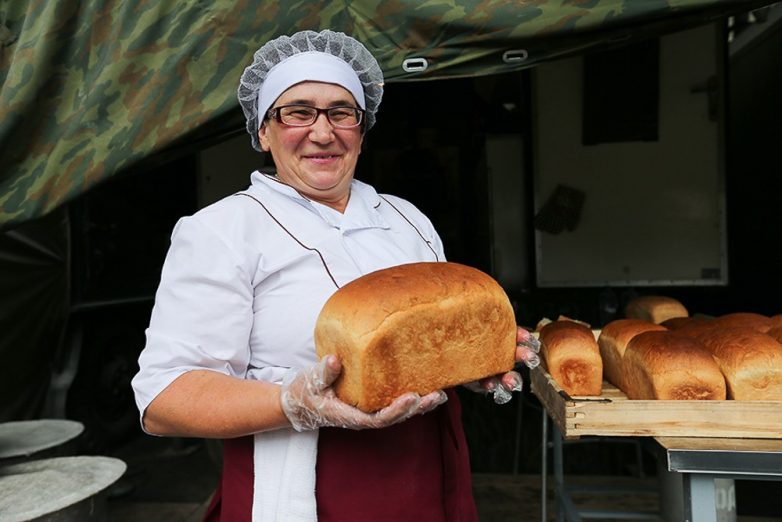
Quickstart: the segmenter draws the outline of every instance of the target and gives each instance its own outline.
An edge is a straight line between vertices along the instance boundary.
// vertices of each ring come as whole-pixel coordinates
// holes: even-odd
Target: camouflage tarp
[[[302,29],[332,28],[358,37],[377,56],[389,82],[488,74],[521,69],[547,60],[646,35],[675,30],[772,2],[740,0],[532,0],[521,1],[473,0],[374,0],[255,2],[244,0],[0,0],[0,83],[0,228],[46,213],[108,177],[235,109],[237,80],[256,48],[272,37]],[[405,72],[403,61],[412,58],[425,58],[429,64],[425,71]]]

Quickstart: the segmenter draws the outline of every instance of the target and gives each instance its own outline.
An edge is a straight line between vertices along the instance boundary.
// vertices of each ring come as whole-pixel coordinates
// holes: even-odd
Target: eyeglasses
[[[297,127],[305,127],[314,124],[321,113],[325,113],[328,120],[333,127],[345,129],[357,127],[363,122],[364,110],[355,107],[345,106],[340,106],[325,108],[321,108],[305,105],[283,105],[278,107],[270,109],[267,113],[267,118],[272,118],[285,125]]]

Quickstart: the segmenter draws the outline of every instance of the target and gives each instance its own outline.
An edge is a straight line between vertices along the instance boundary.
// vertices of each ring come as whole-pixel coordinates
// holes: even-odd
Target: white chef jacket
[[[245,191],[223,199],[178,222],[173,231],[170,249],[164,264],[144,348],[139,359],[140,370],[132,382],[141,416],[152,400],[177,377],[190,370],[207,369],[238,377],[279,383],[288,369],[306,367],[316,363],[313,333],[317,316],[328,297],[340,286],[366,273],[408,262],[445,260],[441,241],[429,220],[409,202],[393,196],[378,194],[371,186],[353,179],[350,197],[344,214],[309,199],[274,177],[255,171],[251,177],[251,186]]]

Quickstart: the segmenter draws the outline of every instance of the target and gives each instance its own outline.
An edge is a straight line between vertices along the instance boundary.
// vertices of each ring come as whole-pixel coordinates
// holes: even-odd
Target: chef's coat
[[[308,367],[316,362],[313,334],[316,318],[326,300],[337,288],[366,273],[404,263],[445,260],[442,244],[430,221],[408,201],[389,195],[379,195],[371,186],[353,179],[349,201],[344,214],[312,200],[272,176],[255,171],[251,176],[251,185],[247,190],[223,199],[176,223],[146,335],[146,344],[139,358],[140,369],[132,382],[141,415],[151,401],[178,376],[190,370],[207,369],[242,378],[279,382],[288,369]]]

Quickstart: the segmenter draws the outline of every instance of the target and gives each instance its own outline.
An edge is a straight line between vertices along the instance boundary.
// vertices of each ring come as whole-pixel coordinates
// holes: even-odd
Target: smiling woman
[[[329,111],[344,121],[346,109],[361,114],[351,93],[343,87],[329,83],[307,81],[288,88],[276,101],[276,107],[270,109],[259,131],[259,137],[262,149],[270,152],[277,168],[277,177],[309,198],[343,212],[346,208],[357,161],[360,153],[363,133],[358,124],[347,128],[335,125]],[[280,108],[291,110],[293,104],[305,106],[305,112],[282,112]],[[269,113],[277,114],[277,119],[267,117]],[[354,115],[351,121],[360,121],[360,117]],[[310,121],[313,114],[307,108],[314,109],[314,121]],[[331,109],[323,110],[317,107],[326,107]],[[295,117],[296,125],[290,123]],[[299,123],[309,122],[306,126]],[[334,112],[338,107],[340,112]]]
[[[317,359],[313,337],[316,319],[326,300],[342,286],[370,272],[402,264],[445,261],[442,242],[428,218],[404,198],[378,194],[374,188],[353,178],[365,133],[372,127],[382,95],[383,76],[377,63],[364,46],[349,36],[327,30],[319,33],[308,31],[274,39],[258,50],[242,76],[238,94],[254,149],[271,153],[277,175],[254,171],[248,188],[181,220],[175,227],[133,387],[145,430],[154,434],[225,439],[221,485],[207,513],[207,521],[319,520],[320,521],[477,520],[459,401],[454,390],[438,390],[423,396],[407,391],[376,413],[366,413],[337,399],[333,386],[343,367],[333,353]],[[496,398],[521,389],[520,375],[513,371],[474,384],[470,389],[493,392]],[[518,346],[515,360],[530,361],[530,347]],[[517,341],[533,343],[528,333],[519,329]]]

